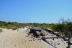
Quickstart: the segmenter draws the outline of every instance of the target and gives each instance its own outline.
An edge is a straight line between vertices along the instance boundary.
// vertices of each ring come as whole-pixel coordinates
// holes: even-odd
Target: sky
[[[65,19],[66,19],[70,18],[72,21],[72,0],[0,0],[0,21],[8,21],[15,22],[28,23],[35,23],[33,22],[40,23],[57,23],[61,17]]]

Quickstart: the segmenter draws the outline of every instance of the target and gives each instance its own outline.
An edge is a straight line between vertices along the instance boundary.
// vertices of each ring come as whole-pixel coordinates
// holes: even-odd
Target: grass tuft
[[[13,28],[13,30],[16,30],[18,28]]]
[[[0,32],[2,32],[2,29],[0,29]]]

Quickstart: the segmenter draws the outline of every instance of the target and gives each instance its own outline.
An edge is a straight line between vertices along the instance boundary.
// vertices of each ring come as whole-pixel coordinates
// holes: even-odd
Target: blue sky
[[[32,22],[45,23],[57,23],[61,17],[62,17],[66,19],[68,18],[72,19],[72,0],[0,0],[0,20],[3,21],[10,21],[14,22],[12,21],[16,22],[20,22],[27,23]]]

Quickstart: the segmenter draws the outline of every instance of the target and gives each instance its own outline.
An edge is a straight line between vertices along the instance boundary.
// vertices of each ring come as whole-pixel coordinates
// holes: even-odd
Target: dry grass
[[[0,29],[0,32],[2,32],[2,29]]]

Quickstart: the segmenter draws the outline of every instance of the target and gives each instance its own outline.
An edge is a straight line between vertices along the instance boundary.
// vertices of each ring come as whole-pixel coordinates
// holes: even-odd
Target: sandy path
[[[4,32],[0,33],[0,48],[54,48],[42,41],[41,42],[37,40],[33,41],[29,41],[32,39],[25,36],[28,35],[26,33],[21,31],[22,32],[18,32],[15,30],[16,31],[10,30],[8,30],[4,29]]]

